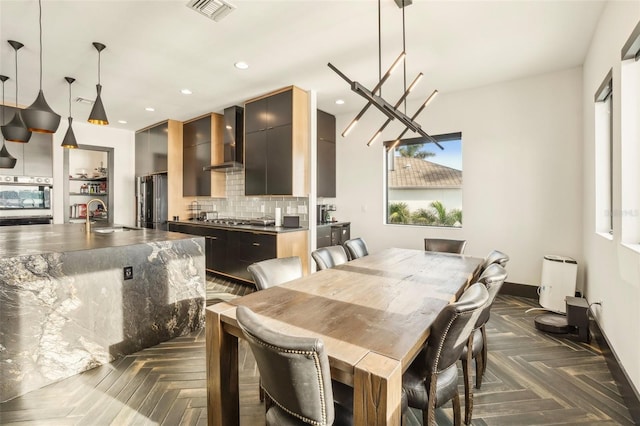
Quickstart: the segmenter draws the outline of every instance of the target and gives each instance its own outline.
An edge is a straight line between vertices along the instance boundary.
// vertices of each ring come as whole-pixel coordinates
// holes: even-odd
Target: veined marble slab
[[[0,258],[0,401],[4,401],[51,383],[200,328],[204,325],[205,289],[205,259],[204,238],[188,236],[160,231],[149,231],[144,243],[76,251],[44,253]],[[125,281],[123,270],[125,266],[133,266],[133,278]]]

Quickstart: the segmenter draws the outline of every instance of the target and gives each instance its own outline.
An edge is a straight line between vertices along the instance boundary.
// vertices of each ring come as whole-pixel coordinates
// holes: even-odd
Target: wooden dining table
[[[265,325],[285,334],[319,337],[323,340],[329,357],[332,378],[354,388],[354,425],[400,425],[402,375],[424,345],[429,335],[431,325],[444,307],[458,298],[479,272],[483,259],[469,256],[408,249],[389,248],[329,269],[320,271],[293,281],[206,308],[206,345],[208,416],[208,425],[233,425],[239,423],[238,338],[244,338],[236,320],[236,306],[246,306],[264,318]]]

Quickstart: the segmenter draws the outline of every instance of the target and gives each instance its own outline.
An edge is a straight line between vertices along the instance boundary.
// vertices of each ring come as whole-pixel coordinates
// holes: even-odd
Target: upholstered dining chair
[[[301,260],[298,256],[270,259],[251,264],[247,269],[252,276],[258,290],[262,290],[272,286],[278,285],[299,278],[303,276],[303,272]]]
[[[498,250],[492,250],[485,258],[483,263],[481,267],[481,271],[483,271],[490,265],[496,263],[503,267],[505,267],[507,263],[510,259],[508,255]]]
[[[266,414],[266,425],[301,425],[305,424],[322,425],[345,425],[353,423],[352,405],[343,406],[334,403],[334,392],[347,393],[340,398],[348,398],[348,392],[354,392],[346,385],[332,384],[328,357],[322,340],[318,338],[286,335],[267,327],[258,315],[245,306],[238,306],[236,313],[237,320],[255,358],[269,404]]]
[[[482,383],[482,379],[488,362],[488,345],[486,333],[486,324],[490,317],[490,311],[495,299],[507,277],[507,271],[501,266],[497,264],[491,264],[481,275],[478,279],[478,282],[484,284],[488,291],[489,297],[487,302],[481,311],[475,324],[471,340],[471,357],[468,357],[469,346],[465,347],[460,357],[462,363],[465,387],[465,423],[470,424],[472,418],[473,400],[473,391],[470,380],[471,374],[471,368],[470,361],[475,359],[475,388],[480,389]]]
[[[319,248],[312,252],[312,256],[317,266],[318,270],[328,269],[347,262],[349,260],[346,253],[345,249],[341,246],[330,246]]]
[[[425,238],[424,241],[425,247],[425,251],[443,252],[450,253],[463,254],[466,246],[466,240],[445,239],[433,238]]]
[[[247,269],[251,274],[256,285],[257,290],[261,290],[288,282],[303,276],[303,271],[300,258],[296,256],[291,257],[270,259],[254,263],[248,266]],[[259,389],[259,397],[260,401],[264,401],[264,396],[262,384],[260,378]]]
[[[360,258],[368,255],[369,254],[367,246],[365,242],[362,238],[358,237],[353,239],[347,240],[344,244],[348,256],[350,260]]]
[[[479,282],[469,287],[463,294],[457,302],[447,305],[436,318],[431,327],[431,331],[425,346],[403,375],[403,401],[405,396],[408,406],[422,410],[424,425],[435,425],[435,409],[441,406],[448,401],[452,400],[455,426],[461,424],[460,400],[457,387],[458,379],[458,372],[456,363],[465,347],[469,343],[472,330],[482,309],[489,297],[486,287]]]

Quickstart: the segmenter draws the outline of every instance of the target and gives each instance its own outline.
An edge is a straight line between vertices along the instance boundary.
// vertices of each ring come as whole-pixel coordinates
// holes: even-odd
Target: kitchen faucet
[[[107,211],[107,208],[104,202],[100,199],[92,199],[87,203],[86,212],[86,224],[85,228],[86,234],[90,234],[91,232],[90,211],[90,206],[92,202],[97,202],[101,203],[103,207],[105,212]]]

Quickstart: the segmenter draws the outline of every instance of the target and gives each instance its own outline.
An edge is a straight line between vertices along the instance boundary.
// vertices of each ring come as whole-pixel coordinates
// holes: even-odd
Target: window
[[[612,146],[613,142],[612,133],[612,71],[609,72],[595,94],[595,163],[596,217],[596,232],[607,235],[613,235],[613,185]]]
[[[461,227],[463,222],[462,209],[462,189],[463,183],[462,160],[462,133],[452,133],[433,137],[444,149],[439,149],[434,143],[426,142],[424,138],[405,139],[387,153],[386,160],[386,195],[387,211],[386,224],[393,224],[451,227]],[[393,141],[385,142],[385,147],[392,147]]]
[[[621,228],[621,242],[640,247],[640,193],[638,189],[640,185],[640,123],[638,119],[640,115],[640,23],[638,23],[621,52],[621,184],[621,206],[620,210]]]

